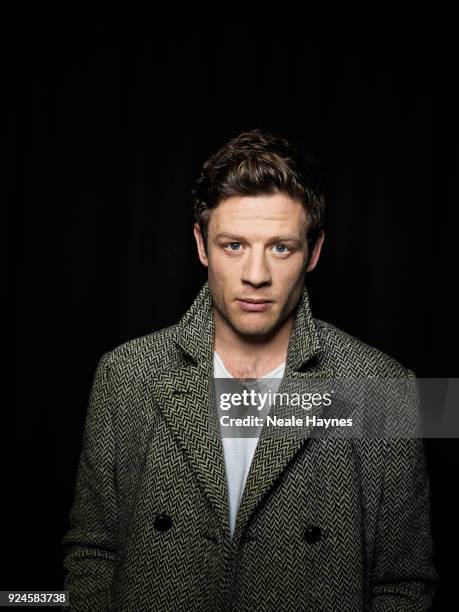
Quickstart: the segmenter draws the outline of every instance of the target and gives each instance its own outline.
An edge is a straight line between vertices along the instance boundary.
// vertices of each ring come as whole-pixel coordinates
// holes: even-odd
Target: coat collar
[[[214,330],[213,304],[207,280],[194,301],[177,326],[176,331],[176,341],[184,353],[196,362],[204,364],[207,370],[212,365]],[[320,344],[318,331],[312,315],[308,293],[305,286],[297,308],[295,320],[288,347],[286,369],[286,374],[300,370],[320,351]]]

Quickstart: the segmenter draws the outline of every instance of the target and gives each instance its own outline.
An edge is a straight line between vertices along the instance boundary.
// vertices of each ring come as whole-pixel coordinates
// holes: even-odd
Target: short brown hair
[[[206,244],[207,241],[207,228],[211,210],[217,207],[224,199],[234,196],[257,195],[267,195],[281,192],[300,202],[304,206],[310,225],[308,233],[308,243],[312,247],[325,222],[325,198],[317,182],[317,176],[313,177],[314,161],[311,156],[307,157],[295,146],[287,140],[260,129],[255,129],[241,133],[215,152],[204,164],[200,175],[193,190],[195,220],[199,223]]]

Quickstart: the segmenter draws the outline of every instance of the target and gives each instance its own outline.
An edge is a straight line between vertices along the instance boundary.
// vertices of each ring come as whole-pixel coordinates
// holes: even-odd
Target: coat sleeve
[[[434,593],[438,576],[433,560],[433,545],[430,524],[430,479],[427,471],[423,438],[414,436],[408,437],[389,437],[385,438],[385,473],[376,536],[375,555],[370,579],[371,583],[371,612],[426,611],[432,610]],[[415,390],[415,375],[408,369],[406,374],[411,381],[412,391],[405,406],[399,406],[399,410],[409,410],[408,418],[412,419],[413,415],[419,421],[419,407],[418,396]]]
[[[84,428],[82,449],[79,461],[75,489],[75,495],[69,518],[69,529],[63,538],[65,579],[63,588],[69,591],[70,610],[96,612],[110,609],[110,590],[117,549],[117,513],[116,490],[114,477],[115,453],[115,440],[112,420],[109,353],[105,353],[99,361],[93,381]]]

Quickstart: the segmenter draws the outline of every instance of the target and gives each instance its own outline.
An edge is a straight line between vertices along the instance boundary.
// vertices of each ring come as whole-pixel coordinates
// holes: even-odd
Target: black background
[[[329,208],[326,241],[318,267],[307,279],[314,316],[328,321],[398,359],[420,377],[458,377],[455,288],[457,284],[455,117],[456,50],[444,30],[395,28],[355,35],[360,29],[331,31],[327,20],[309,22],[292,15],[266,25],[241,18],[231,22],[221,15],[211,27],[199,16],[176,15],[166,20],[49,13],[6,22],[7,38],[3,77],[8,108],[4,115],[4,192],[8,213],[12,283],[9,295],[14,311],[16,377],[8,381],[18,430],[3,468],[8,514],[2,546],[9,570],[3,573],[1,589],[60,589],[63,581],[61,538],[66,531],[90,386],[99,356],[125,341],[178,321],[206,279],[193,245],[191,187],[204,160],[219,146],[243,130],[259,127],[298,141],[319,159]],[[432,488],[432,526],[440,581],[436,609],[448,609],[455,596],[458,507],[452,496],[459,466],[457,440],[426,440]]]

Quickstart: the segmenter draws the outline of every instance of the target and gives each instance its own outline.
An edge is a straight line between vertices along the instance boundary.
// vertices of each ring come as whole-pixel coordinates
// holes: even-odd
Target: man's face
[[[208,267],[208,282],[216,312],[232,329],[242,336],[262,339],[271,336],[286,320],[296,307],[303,291],[305,271],[315,266],[306,268],[308,257],[307,233],[308,225],[305,211],[302,205],[285,194],[279,193],[273,195],[235,196],[222,201],[210,214],[206,252],[199,226],[195,224],[195,235],[201,262]]]

